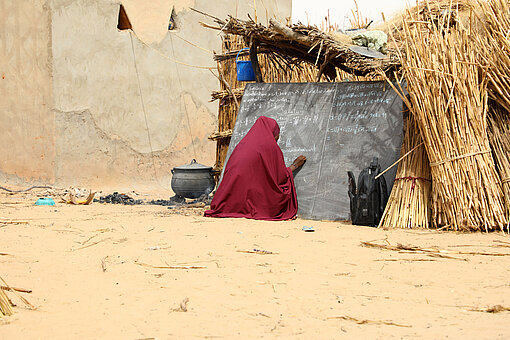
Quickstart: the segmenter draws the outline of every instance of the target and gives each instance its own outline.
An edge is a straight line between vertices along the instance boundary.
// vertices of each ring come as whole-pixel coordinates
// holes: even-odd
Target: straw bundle
[[[383,228],[429,228],[431,216],[430,201],[431,184],[430,173],[430,167],[427,154],[420,134],[415,131],[419,131],[414,118],[410,115],[405,123],[403,141],[401,151],[401,156],[402,160],[399,163],[394,184],[379,226]]]
[[[489,80],[488,87],[490,97],[509,112],[510,110],[510,55],[508,52],[510,49],[510,38],[508,35],[510,28],[510,3],[506,0],[491,0],[491,1],[480,3],[482,15],[481,25],[485,28],[485,35],[479,34],[477,38],[480,51],[484,60],[490,67],[487,73]]]
[[[490,111],[488,123],[488,133],[498,172],[499,172],[500,176],[505,200],[506,216],[510,216],[510,161],[509,157],[510,153],[510,116],[506,110],[495,102],[490,105]]]
[[[482,76],[476,50],[469,29],[465,29],[459,21],[451,25],[439,25],[429,22],[419,25],[415,25],[419,18],[411,16],[404,20],[405,39],[404,44],[405,52],[402,58],[402,64],[408,84],[412,113],[416,119],[431,163],[432,184],[433,220],[434,225],[448,229],[477,231],[504,230],[506,225],[501,188],[487,137],[487,94],[485,80]],[[451,22],[453,8],[444,12],[445,16],[440,18],[439,22]]]
[[[12,307],[11,308],[11,303],[4,291],[1,288],[0,291],[0,318],[3,316],[8,316],[13,314],[14,313]]]
[[[382,30],[393,36],[394,40],[398,43],[403,42],[406,38],[406,32],[403,26],[405,20],[407,25],[422,25],[424,21],[433,23],[437,26],[450,26],[458,22],[468,22],[475,3],[471,0],[457,0],[453,2],[450,0],[430,0],[428,1],[417,1],[417,5],[391,18],[383,24],[375,27],[375,29]],[[445,14],[449,15],[447,23]],[[409,20],[410,16],[417,20]]]
[[[510,58],[508,52],[510,48],[510,38],[508,34],[510,27],[510,5],[508,1],[502,0],[493,0],[486,2],[480,3],[481,18],[480,22],[484,29],[484,34],[477,35],[478,48],[481,53],[482,59],[491,67],[487,70],[488,82],[488,89],[490,98],[489,131],[489,136],[498,171],[500,175],[505,201],[507,217],[510,216],[510,162],[508,158],[510,151]]]

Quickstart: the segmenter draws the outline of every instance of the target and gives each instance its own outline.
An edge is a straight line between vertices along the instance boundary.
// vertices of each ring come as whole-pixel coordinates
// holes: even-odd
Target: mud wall
[[[54,183],[55,147],[55,116],[51,109],[51,12],[45,0],[20,1],[16,0],[0,0],[0,161],[0,183],[12,183],[17,184],[33,181]]]
[[[11,84],[0,78],[0,88],[11,95],[9,101],[0,106],[5,113],[0,119],[0,123],[9,134],[1,134],[2,142],[16,146],[11,150],[1,150],[0,174],[8,181],[19,179],[28,182],[43,182],[60,186],[74,185],[100,188],[135,189],[169,188],[172,167],[190,162],[195,157],[201,164],[214,165],[216,144],[206,139],[216,128],[217,103],[210,103],[210,92],[218,88],[218,81],[208,68],[216,73],[211,51],[221,51],[221,41],[217,32],[203,28],[198,21],[209,21],[206,17],[192,11],[189,7],[224,18],[229,14],[247,18],[248,12],[252,18],[256,8],[258,20],[265,23],[274,14],[282,20],[291,14],[291,1],[248,1],[156,0],[150,1],[122,0],[134,31],[117,29],[120,0],[32,0],[20,2],[13,0],[0,0],[0,7],[15,8],[21,13],[30,9],[33,16],[30,20],[20,18],[1,23],[16,34],[4,37],[0,31],[0,42],[14,51],[31,49],[29,54],[7,54],[7,66],[0,70],[8,69],[16,75]],[[174,30],[167,29],[173,10]],[[31,43],[27,43],[26,36],[36,36]],[[33,25],[28,28],[21,22],[29,22]]]

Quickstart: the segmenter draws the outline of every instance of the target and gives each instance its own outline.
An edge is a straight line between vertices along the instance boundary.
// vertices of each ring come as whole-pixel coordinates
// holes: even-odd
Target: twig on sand
[[[111,239],[111,237],[110,237],[103,239],[99,241],[95,242],[85,246],[69,250],[71,251],[75,251],[83,249],[96,245],[100,243]]]
[[[501,305],[495,305],[484,309],[470,309],[470,311],[480,312],[493,313],[497,313],[506,311],[510,311],[510,307],[505,307]]]
[[[139,262],[135,261],[134,263],[141,266],[153,268],[158,269],[204,269],[208,267],[203,266],[156,266]]]
[[[347,316],[337,316],[335,317],[329,317],[326,319],[342,319],[344,320],[356,322],[358,324],[381,324],[394,326],[403,327],[413,327],[410,325],[404,325],[391,322],[390,321],[376,320],[358,319],[353,317]]]
[[[253,250],[237,250],[237,252],[247,253],[251,253],[263,255],[272,254],[279,254],[274,252],[273,252],[254,248]]]
[[[187,297],[185,297],[181,302],[178,308],[173,308],[172,311],[179,312],[186,312],[188,311],[187,306],[188,301],[189,303],[189,298]]]
[[[380,262],[378,261],[387,262],[395,262],[399,261],[412,262],[424,262],[437,261],[434,259],[429,259],[420,258],[416,259],[377,259],[373,261]]]
[[[103,272],[106,272],[107,268],[106,265],[106,261],[109,256],[107,256],[101,259],[101,267]]]
[[[11,307],[15,305],[12,302],[2,290],[0,290],[0,319],[4,316],[9,316],[15,313]]]
[[[5,287],[7,287],[9,291],[11,291],[24,303],[31,309],[35,311],[36,307],[32,305],[29,301],[19,294],[18,294],[16,290],[12,289],[2,277],[0,277],[0,280],[4,283]]]
[[[94,238],[99,235],[99,234],[100,233],[96,234],[90,237],[86,240],[82,242],[81,241],[81,245],[84,245],[88,242]]]
[[[6,219],[0,218],[0,223],[1,225],[14,224],[28,224],[29,222],[25,220],[16,220]]]
[[[508,242],[500,240],[494,240],[495,243],[500,243],[494,246],[501,247],[510,247],[510,242]]]
[[[387,250],[397,251],[403,253],[416,253],[427,254],[428,256],[449,258],[454,259],[459,259],[444,255],[445,254],[453,254],[472,255],[495,256],[510,256],[510,253],[490,253],[486,252],[466,251],[454,251],[436,248],[421,248],[417,246],[410,245],[406,245],[398,244],[395,246],[388,244],[387,245],[370,242],[361,242],[361,246],[380,249]]]
[[[32,293],[32,290],[24,289],[25,288],[20,288],[5,286],[0,286],[0,289],[7,291],[15,291],[25,293]]]

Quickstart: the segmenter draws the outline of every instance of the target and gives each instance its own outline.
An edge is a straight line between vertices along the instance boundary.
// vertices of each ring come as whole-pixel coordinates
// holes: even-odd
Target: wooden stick
[[[421,143],[409,151],[401,157],[395,162],[386,169],[374,178],[377,179],[383,175],[392,168],[396,165],[406,157],[414,151],[419,147],[423,145],[424,144],[423,142]]]

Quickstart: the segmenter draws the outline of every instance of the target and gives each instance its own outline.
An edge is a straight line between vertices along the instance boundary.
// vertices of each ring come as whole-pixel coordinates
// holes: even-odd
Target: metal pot
[[[212,192],[215,186],[215,181],[213,177],[213,172],[212,167],[203,165],[198,163],[193,159],[190,164],[188,164],[176,167],[171,170],[172,174],[171,187],[176,195],[193,199],[198,198],[203,195],[207,195]]]

